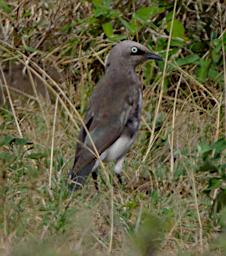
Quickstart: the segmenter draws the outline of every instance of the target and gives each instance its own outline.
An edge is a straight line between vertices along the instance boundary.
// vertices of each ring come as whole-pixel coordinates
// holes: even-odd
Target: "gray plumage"
[[[138,43],[127,40],[119,43],[113,47],[106,59],[105,64],[105,74],[97,85],[91,97],[87,113],[84,120],[87,130],[88,130],[102,161],[115,161],[115,167],[114,171],[119,175],[121,173],[123,161],[125,155],[134,141],[140,122],[142,103],[142,86],[135,72],[135,67],[149,59],[162,60],[159,56],[151,53],[147,48]],[[71,185],[73,190],[75,190],[84,184],[86,178],[92,172],[95,180],[97,176],[96,169],[99,163],[95,155],[93,147],[84,127],[82,127],[78,138],[80,143],[78,143],[73,166],[70,172]]]

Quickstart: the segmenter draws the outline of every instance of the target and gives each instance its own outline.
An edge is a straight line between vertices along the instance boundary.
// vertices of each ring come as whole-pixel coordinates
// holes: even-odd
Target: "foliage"
[[[198,171],[205,172],[208,174],[208,185],[205,191],[208,195],[215,194],[214,199],[212,210],[212,214],[216,213],[223,209],[226,205],[226,189],[225,185],[226,177],[226,162],[225,162],[226,142],[225,138],[222,138],[210,145],[203,144],[199,145],[199,153],[202,158],[202,162],[198,168]],[[213,193],[216,189],[218,193]],[[222,158],[224,159],[222,162]]]
[[[123,1],[99,0],[85,1],[13,1],[0,0],[0,104],[0,255],[29,255],[34,252],[39,255],[151,255],[152,251],[158,255],[225,255],[225,164],[225,124],[223,96],[225,92],[226,12],[225,5],[219,1],[163,1],[155,0]],[[166,63],[149,62],[137,70],[143,82],[143,112],[141,128],[135,144],[129,153],[124,168],[124,186],[118,185],[111,171],[111,165],[105,166],[105,170],[100,170],[99,193],[95,189],[91,179],[87,181],[85,189],[70,195],[67,185],[67,174],[72,164],[78,130],[81,125],[78,116],[84,114],[90,94],[103,73],[104,58],[114,44],[122,39],[131,39],[145,44],[152,51],[167,59]],[[110,188],[106,180],[106,175],[110,176]],[[223,232],[215,240],[216,231]],[[9,93],[5,90],[6,82],[9,86]]]

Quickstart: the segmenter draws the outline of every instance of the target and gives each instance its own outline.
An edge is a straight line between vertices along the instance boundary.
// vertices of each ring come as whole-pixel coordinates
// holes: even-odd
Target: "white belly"
[[[106,150],[100,155],[100,159],[101,160],[96,160],[95,164],[92,170],[93,172],[99,165],[100,161],[110,161],[117,160],[123,156],[128,150],[132,144],[134,140],[134,138],[130,138],[126,136],[121,136]]]
[[[130,138],[126,136],[122,136],[118,138],[108,149],[104,151],[101,155],[103,155],[103,161],[110,161],[119,159],[122,156],[127,152],[133,142],[133,138]]]

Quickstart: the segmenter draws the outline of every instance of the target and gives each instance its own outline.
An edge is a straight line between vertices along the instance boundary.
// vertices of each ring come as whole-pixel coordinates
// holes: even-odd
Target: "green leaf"
[[[20,138],[14,137],[10,135],[7,135],[0,138],[0,146],[9,145],[13,143],[17,145],[23,145],[32,144],[32,143],[28,141],[28,140],[24,138]]]
[[[69,23],[64,24],[62,28],[61,27],[61,31],[63,31],[65,33],[70,33],[73,27],[75,27],[75,26],[77,22],[78,21],[74,20]]]
[[[183,24],[179,21],[180,20],[175,19],[174,18],[172,33],[172,37],[186,38],[185,37],[184,33],[185,31]],[[172,21],[171,21],[167,23],[167,30],[170,34],[170,30]]]
[[[113,17],[118,14],[118,12],[112,9],[111,6],[111,1],[109,0],[93,0],[93,13],[96,18],[100,17],[101,16],[106,17],[104,18],[110,17],[108,18]]]
[[[203,160],[205,161],[208,157],[212,151],[212,147],[210,145],[202,143],[203,144],[199,144],[198,147],[198,151],[200,155],[202,155]]]
[[[9,161],[13,160],[14,158],[15,157],[11,154],[7,152],[0,152],[0,160],[4,160],[8,162]]]
[[[220,178],[211,178],[210,180],[209,178],[208,186],[207,190],[209,191],[213,191],[212,190],[220,187],[222,183],[222,179]]]
[[[27,158],[34,159],[40,159],[46,157],[47,157],[47,153],[45,152],[39,152],[35,153],[32,153],[27,156]]]
[[[111,41],[118,42],[127,38],[126,35],[120,35],[114,34],[109,38]]]
[[[26,46],[24,47],[26,51],[32,53],[37,51],[37,49],[30,46]]]
[[[10,135],[5,135],[7,136],[2,136],[0,139],[0,148],[1,146],[10,145],[11,143],[14,139],[14,137]]]
[[[92,3],[95,5],[100,5],[102,1],[100,0],[92,0]]]
[[[156,41],[156,46],[155,50],[158,52],[159,51],[161,51],[167,47],[167,42],[165,38],[158,38],[157,43]]]
[[[222,153],[225,149],[226,151],[226,139],[222,138],[220,139],[214,143],[214,145],[212,146],[215,151],[216,155],[218,153]]]
[[[109,7],[111,3],[111,0],[92,0],[92,3],[96,6],[108,6]]]
[[[186,41],[180,38],[172,38],[171,42],[170,43],[171,46],[174,46],[182,48],[184,46],[185,42]]]
[[[138,25],[134,19],[133,19],[129,22],[126,21],[122,19],[121,20],[122,23],[131,34],[134,34],[139,31],[139,29]]]
[[[104,32],[107,37],[111,37],[113,34],[113,28],[111,23],[105,23],[102,25],[103,29]]]
[[[221,53],[222,49],[222,39],[220,38],[221,39],[216,39],[212,41],[212,47],[211,54],[212,60],[214,63],[218,63],[219,61],[222,57]]]
[[[183,58],[179,59],[176,61],[177,65],[181,66],[186,65],[193,64],[197,64],[197,61],[201,60],[200,59],[200,58],[197,54],[193,54],[188,56],[187,56]]]
[[[201,172],[217,173],[219,172],[218,167],[212,163],[213,162],[205,159],[204,160],[203,158],[204,162],[200,167],[199,165],[198,171]]]
[[[164,11],[164,8],[160,8],[156,6],[152,6],[154,7],[143,7],[139,9],[133,14],[133,18],[141,22],[142,23],[147,23],[148,20],[155,15],[156,15]]]
[[[208,73],[211,62],[211,60],[205,60],[201,59],[200,62],[200,67],[198,68],[197,75],[198,79],[200,82],[204,82],[206,81],[208,77]]]
[[[203,145],[199,145],[198,148],[199,153],[202,154],[207,153],[212,151],[212,147],[211,146],[206,144],[201,144]]]
[[[13,10],[12,9],[11,6],[7,4],[4,0],[0,0],[0,10],[1,8],[4,12],[9,13]]]
[[[26,145],[33,144],[33,143],[28,141],[27,139],[23,138],[15,138],[15,140],[13,142],[17,145]]]
[[[209,47],[207,43],[202,41],[195,41],[193,42],[192,43],[189,48],[190,48],[190,50],[194,53],[198,53],[200,54],[204,52],[205,51],[207,50],[205,49]]]
[[[208,73],[208,77],[214,81],[217,81],[218,77],[219,79],[220,73],[218,73],[218,72],[215,65],[211,65],[211,67],[209,69]]]

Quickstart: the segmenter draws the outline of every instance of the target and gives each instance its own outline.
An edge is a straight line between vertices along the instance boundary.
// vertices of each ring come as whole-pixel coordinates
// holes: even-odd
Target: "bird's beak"
[[[146,54],[146,58],[149,59],[153,59],[159,61],[163,61],[163,60],[159,55],[149,52],[147,53]]]

